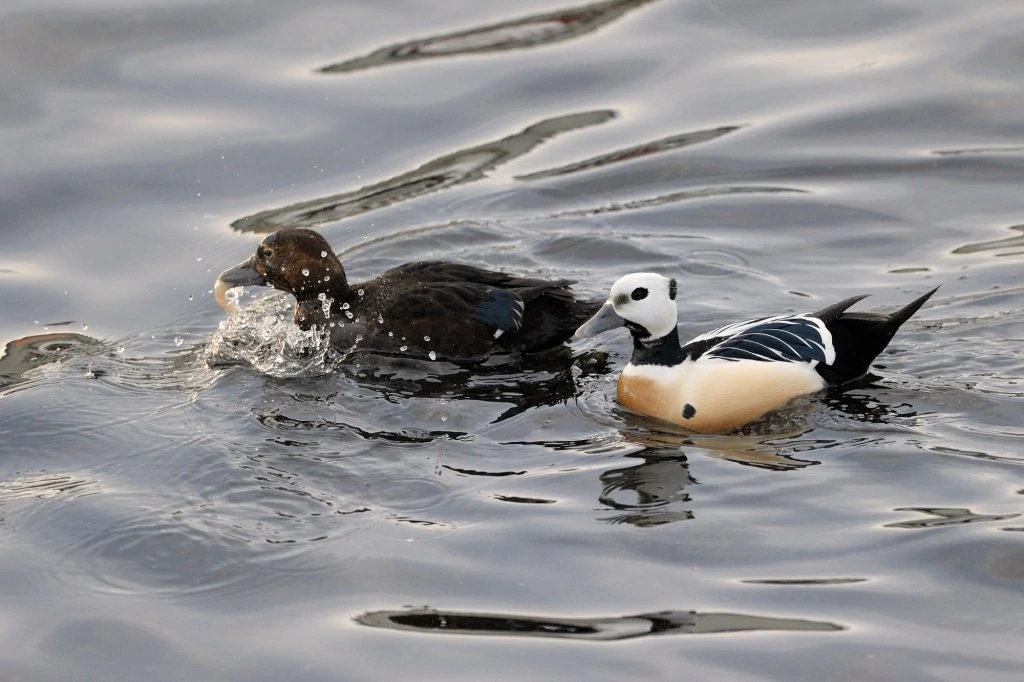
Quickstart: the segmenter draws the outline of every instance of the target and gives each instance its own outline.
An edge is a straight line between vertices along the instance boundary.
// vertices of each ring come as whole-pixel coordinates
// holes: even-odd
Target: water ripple
[[[594,110],[545,119],[529,126],[518,133],[438,157],[413,170],[375,184],[344,192],[267,210],[238,219],[230,224],[233,229],[244,232],[266,233],[285,228],[310,227],[338,220],[480,179],[489,171],[529,152],[546,140],[563,133],[603,123],[616,116],[612,110]]]
[[[741,129],[745,126],[725,126],[673,135],[649,142],[597,156],[581,161],[549,169],[516,176],[516,180],[527,181],[553,177],[591,170],[664,152],[696,145],[714,140]]]

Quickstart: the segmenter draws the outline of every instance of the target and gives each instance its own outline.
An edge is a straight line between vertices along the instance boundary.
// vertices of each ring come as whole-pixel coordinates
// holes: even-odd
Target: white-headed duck
[[[899,328],[935,293],[935,288],[891,315],[845,311],[866,296],[851,297],[814,313],[770,317],[740,322],[707,332],[682,345],[677,331],[676,280],[654,273],[633,273],[616,280],[603,307],[576,331],[576,338],[585,338],[622,325],[632,333],[633,356],[618,378],[617,401],[628,409],[704,433],[731,432],[789,403],[793,399],[829,388],[846,389],[865,379],[871,362],[883,351]]]

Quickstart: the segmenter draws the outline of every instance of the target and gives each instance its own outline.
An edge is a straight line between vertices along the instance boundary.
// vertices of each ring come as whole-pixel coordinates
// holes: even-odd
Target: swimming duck
[[[219,275],[213,293],[223,308],[232,310],[224,297],[228,288],[266,284],[295,296],[294,322],[305,331],[315,327],[330,329],[331,345],[343,350],[352,347],[388,354],[466,362],[480,361],[493,354],[534,353],[558,346],[570,338],[577,327],[600,308],[601,302],[576,300],[569,288],[572,281],[526,278],[467,265],[440,261],[422,261],[399,266],[359,284],[349,284],[343,266],[322,235],[307,229],[285,229],[265,237],[251,258]]]
[[[618,402],[628,409],[704,433],[723,433],[736,430],[795,399],[828,388],[843,390],[863,381],[873,360],[883,351],[899,328],[936,292],[935,288],[891,315],[845,311],[866,296],[851,297],[814,313],[769,317],[735,323],[705,333],[681,346],[677,328],[677,280],[654,273],[633,273],[616,280],[603,307],[576,331],[575,338],[585,338],[622,325],[632,333],[633,356],[620,375],[617,391]]]

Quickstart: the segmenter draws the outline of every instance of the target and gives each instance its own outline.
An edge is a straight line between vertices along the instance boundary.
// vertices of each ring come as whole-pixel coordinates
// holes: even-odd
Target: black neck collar
[[[679,340],[678,329],[674,327],[669,333],[656,339],[641,338],[639,333],[646,333],[645,329],[631,329],[634,346],[631,363],[635,365],[649,365],[674,366],[683,362],[687,356],[682,350]]]

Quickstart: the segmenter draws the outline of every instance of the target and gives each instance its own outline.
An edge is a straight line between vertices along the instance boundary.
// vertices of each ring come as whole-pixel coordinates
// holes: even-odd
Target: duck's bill
[[[592,337],[605,331],[625,325],[625,320],[616,313],[613,307],[610,303],[605,303],[598,311],[598,312],[577,329],[573,337],[576,340]]]
[[[226,295],[229,290],[237,287],[263,285],[267,284],[266,278],[255,269],[253,260],[250,259],[221,273],[216,280],[214,288],[214,297],[220,307],[229,313],[238,311],[238,305],[228,301]]]

